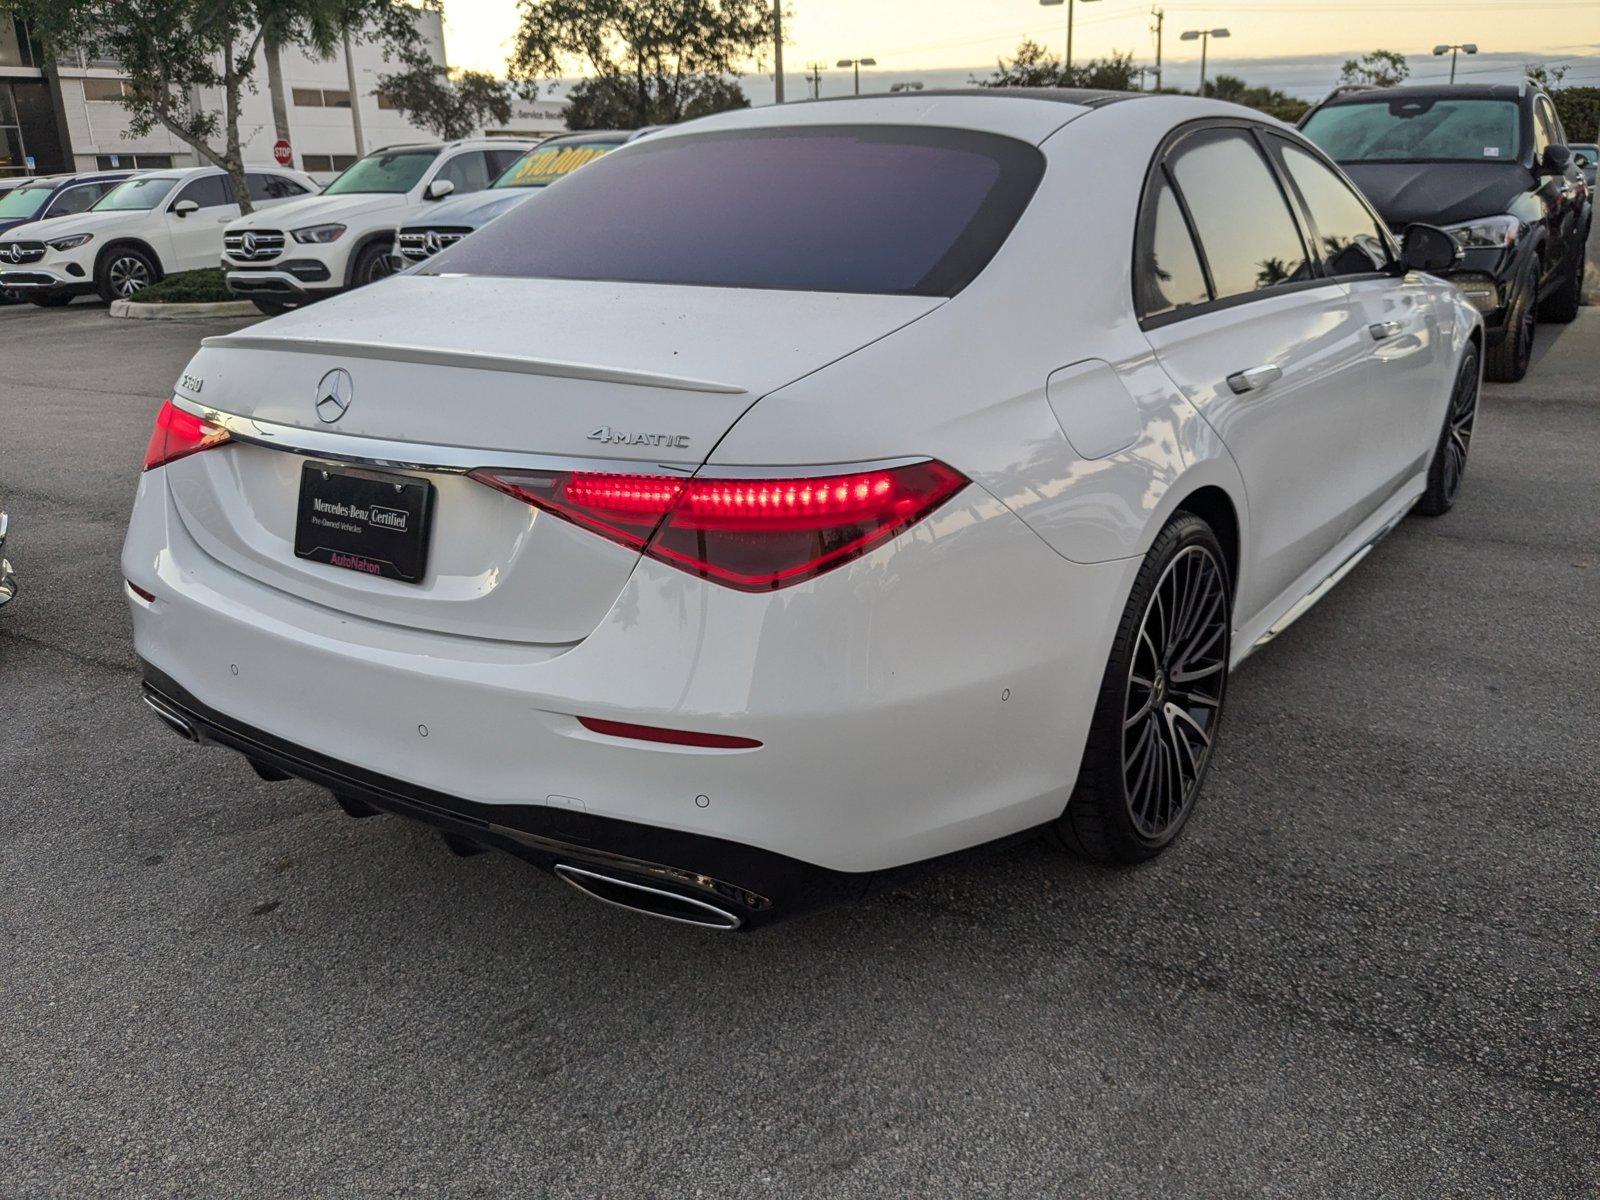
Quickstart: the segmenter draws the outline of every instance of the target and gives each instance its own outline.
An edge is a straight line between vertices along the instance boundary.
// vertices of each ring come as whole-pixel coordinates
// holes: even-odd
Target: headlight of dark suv
[[[1521,231],[1521,223],[1515,216],[1502,215],[1443,227],[1463,248],[1470,249],[1507,247],[1514,244]]]

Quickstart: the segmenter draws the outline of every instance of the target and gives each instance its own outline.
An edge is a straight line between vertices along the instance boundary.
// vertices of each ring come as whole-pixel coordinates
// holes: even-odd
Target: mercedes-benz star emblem
[[[315,407],[317,415],[322,422],[332,424],[341,419],[348,409],[353,397],[353,382],[349,372],[342,368],[336,368],[326,373],[319,382],[316,393]]]
[[[257,238],[254,232],[247,232],[243,234],[242,243],[242,248],[243,252],[246,257],[254,257],[257,251]]]
[[[442,241],[437,231],[429,231],[425,236],[425,247],[428,254],[431,255],[438,252],[442,247]]]

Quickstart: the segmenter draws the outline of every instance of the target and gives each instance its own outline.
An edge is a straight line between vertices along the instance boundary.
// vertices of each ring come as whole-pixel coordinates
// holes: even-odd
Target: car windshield
[[[461,274],[839,292],[950,296],[966,286],[993,257],[1025,209],[1043,173],[1043,157],[1035,147],[1010,137],[961,129],[818,125],[651,138],[631,144],[571,177],[536,204],[521,205],[435,258],[425,274]]]
[[[1406,97],[1402,99],[1362,101],[1331,105],[1315,111],[1300,131],[1335,159],[1344,163],[1387,161],[1516,161],[1519,153],[1520,108],[1514,101],[1478,98]]]
[[[128,180],[111,190],[94,205],[90,211],[98,212],[109,211],[150,210],[160,204],[179,182],[176,178],[139,178]]]
[[[546,186],[618,147],[615,142],[587,143],[577,141],[538,147],[519,158],[492,184],[491,188],[525,188]]]
[[[0,219],[14,219],[31,217],[41,209],[54,190],[54,186],[22,186],[0,196]]]
[[[420,180],[439,153],[438,149],[420,148],[375,153],[359,160],[344,171],[323,190],[322,195],[369,193],[404,193],[410,191]]]

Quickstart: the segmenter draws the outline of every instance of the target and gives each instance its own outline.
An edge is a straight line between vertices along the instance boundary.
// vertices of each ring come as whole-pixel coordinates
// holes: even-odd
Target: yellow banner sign
[[[504,186],[527,187],[546,186],[615,148],[610,145],[568,145],[533,150],[513,166],[511,178],[503,182]]]

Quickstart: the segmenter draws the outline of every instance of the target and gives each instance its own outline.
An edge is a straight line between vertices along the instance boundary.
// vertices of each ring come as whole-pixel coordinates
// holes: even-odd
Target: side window
[[[1314,278],[1294,217],[1276,180],[1252,139],[1241,131],[1228,129],[1203,132],[1183,141],[1169,160],[1169,171],[1186,204],[1219,300]]]
[[[1274,138],[1281,151],[1288,173],[1308,209],[1321,254],[1330,274],[1337,276],[1369,273],[1386,269],[1391,261],[1389,246],[1380,227],[1364,204],[1343,180],[1312,154],[1286,140]]]
[[[1540,98],[1535,100],[1533,107],[1533,117],[1535,161],[1542,157],[1545,150],[1555,139],[1547,112],[1548,104]]]
[[[1536,104],[1536,119],[1548,144],[1565,145],[1565,136],[1552,103],[1547,98],[1540,96]]]
[[[233,203],[231,181],[225,176],[219,174],[206,176],[191,182],[174,198],[173,204],[186,200],[193,200],[203,209],[222,206]]]
[[[1151,317],[1208,301],[1210,297],[1204,273],[1186,221],[1164,171],[1158,170],[1145,201],[1136,242],[1135,299],[1140,319]]]
[[[489,167],[489,176],[491,181],[497,179],[518,159],[526,152],[521,149],[510,149],[506,150],[492,150],[487,152]]]
[[[481,190],[487,187],[491,179],[486,153],[481,150],[459,154],[449,160],[441,169],[437,178],[451,180],[455,185],[454,194],[464,194]]]
[[[43,215],[50,218],[73,215],[87,211],[112,185],[98,184],[84,184],[67,188],[55,197]]]
[[[307,190],[297,183],[284,177],[258,172],[249,172],[246,176],[247,186],[252,200],[256,202],[289,198],[304,194]]]

